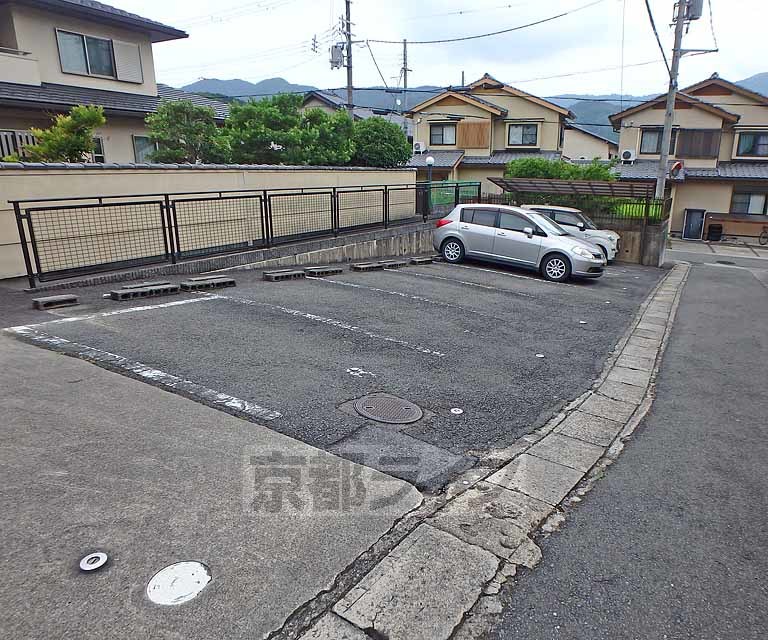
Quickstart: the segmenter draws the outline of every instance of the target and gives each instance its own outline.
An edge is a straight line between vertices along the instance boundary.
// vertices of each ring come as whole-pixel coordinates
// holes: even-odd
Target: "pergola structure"
[[[501,178],[489,177],[488,180],[498,186],[505,192],[551,194],[578,196],[597,196],[638,199],[654,199],[655,193],[655,187],[653,183],[643,182],[617,181],[599,181],[529,178]]]

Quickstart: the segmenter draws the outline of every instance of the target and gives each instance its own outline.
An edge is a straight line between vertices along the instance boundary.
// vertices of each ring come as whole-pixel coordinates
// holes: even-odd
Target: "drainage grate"
[[[423,416],[422,408],[406,400],[387,394],[372,394],[358,399],[354,404],[354,408],[360,415],[378,422],[390,424],[409,424],[420,420]]]
[[[717,260],[716,262],[717,264],[730,265],[735,265],[735,263],[731,261],[723,260]]]

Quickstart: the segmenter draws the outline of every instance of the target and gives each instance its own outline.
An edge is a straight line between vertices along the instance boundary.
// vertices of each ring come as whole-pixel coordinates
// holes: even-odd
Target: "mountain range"
[[[183,87],[186,91],[203,94],[231,101],[235,99],[259,98],[284,92],[301,93],[318,89],[310,85],[293,84],[282,78],[271,78],[254,83],[238,79],[227,80],[213,79],[203,79]],[[621,110],[622,98],[617,94],[565,94],[552,101],[572,110],[576,116],[575,123],[587,129],[610,139],[617,140],[618,136],[609,123],[608,116]],[[353,100],[355,105],[375,109],[398,109],[403,105],[398,105],[396,101],[402,98],[402,94],[396,90],[389,90],[380,86],[354,90]],[[409,88],[407,106],[412,106],[430,98],[440,91],[441,87],[427,85]],[[736,82],[755,92],[768,95],[768,72],[764,72]],[[625,107],[655,97],[655,95],[634,96],[624,95]],[[346,91],[334,89],[333,93],[346,100]]]

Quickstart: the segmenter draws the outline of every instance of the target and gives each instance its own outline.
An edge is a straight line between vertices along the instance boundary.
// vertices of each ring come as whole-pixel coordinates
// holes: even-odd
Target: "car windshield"
[[[584,222],[586,227],[593,230],[597,230],[598,228],[595,224],[586,214],[582,213],[579,213],[580,217],[582,218]]]
[[[556,236],[565,236],[570,235],[559,225],[544,215],[539,213],[529,212],[528,214],[532,220],[548,234]]]

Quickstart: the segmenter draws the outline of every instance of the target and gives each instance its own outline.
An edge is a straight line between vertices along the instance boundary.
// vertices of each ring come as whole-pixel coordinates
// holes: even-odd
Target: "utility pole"
[[[347,79],[347,110],[352,117],[354,107],[353,88],[352,44],[351,17],[351,0],[346,0],[346,17],[345,26],[347,55],[346,59]]]
[[[682,46],[682,39],[690,0],[678,0],[675,21],[675,35],[672,62],[670,69],[670,76],[669,87],[666,102],[666,108],[659,163],[655,195],[658,200],[664,197],[672,132],[674,122],[675,106],[678,84],[678,77],[680,62],[683,53]]]
[[[408,79],[408,72],[409,70],[408,65],[407,42],[406,38],[403,41],[403,66],[402,70],[403,74],[403,90],[404,94],[403,105],[403,112],[407,111],[407,101]]]

